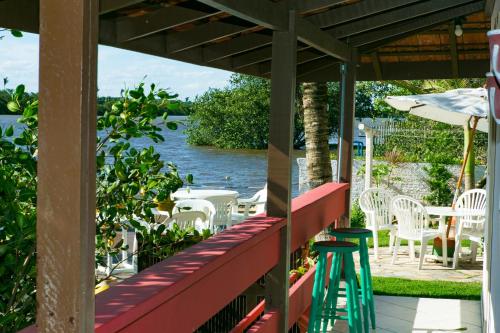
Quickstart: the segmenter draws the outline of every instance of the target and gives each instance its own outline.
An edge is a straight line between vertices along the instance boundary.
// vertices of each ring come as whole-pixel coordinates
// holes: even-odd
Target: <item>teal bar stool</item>
[[[359,291],[361,295],[363,315],[364,331],[368,332],[370,331],[369,324],[369,320],[374,330],[376,327],[376,321],[374,301],[371,273],[368,250],[367,239],[373,237],[373,234],[371,230],[362,228],[339,228],[330,230],[330,235],[341,241],[345,239],[359,239],[360,257],[360,273],[361,287]],[[370,318],[368,321],[368,314]]]
[[[354,243],[342,241],[322,241],[314,243],[313,247],[319,254],[312,295],[312,299],[308,329],[308,333],[326,332],[329,323],[334,324],[335,319],[348,320],[349,333],[362,333],[362,321],[360,309],[357,283],[353,257],[353,252],[358,251],[359,247]],[[325,299],[325,288],[327,264],[327,253],[333,253],[332,266],[330,270],[328,292]],[[346,308],[337,308],[337,301],[339,296],[345,296],[347,301]],[[342,262],[344,265],[346,288],[339,288],[342,269]],[[347,313],[347,315],[337,315],[337,312]]]

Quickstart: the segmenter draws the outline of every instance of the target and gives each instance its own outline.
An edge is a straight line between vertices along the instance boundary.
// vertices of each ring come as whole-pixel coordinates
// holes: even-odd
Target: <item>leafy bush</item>
[[[441,206],[449,206],[451,203],[453,198],[453,194],[450,186],[450,182],[453,176],[448,170],[444,164],[433,162],[429,167],[424,168],[428,175],[426,182],[430,189],[430,193],[423,197],[425,201],[432,205]]]
[[[366,217],[364,213],[357,202],[354,202],[351,208],[351,222],[350,226],[354,228],[364,228],[366,225]]]
[[[153,147],[137,150],[128,141],[133,138],[147,137],[153,142],[165,141],[160,133],[162,125],[175,131],[177,124],[168,120],[166,110],[175,110],[179,107],[175,97],[162,90],[156,90],[154,84],[147,93],[142,84],[135,89],[126,91],[97,121],[97,129],[102,136],[98,137],[96,150],[97,164],[96,265],[106,266],[106,254],[114,255],[128,248],[121,242],[115,242],[117,233],[131,226],[138,226],[141,221],[151,224],[155,222],[151,209],[156,206],[155,200],[162,200],[175,190],[183,186],[184,181],[180,176],[174,164],[165,164]],[[17,121],[23,125],[23,131],[15,138],[13,126],[4,129],[0,128],[0,279],[5,282],[0,285],[0,331],[10,332],[18,330],[34,321],[35,311],[36,269],[35,265],[36,247],[36,176],[38,136],[38,101],[24,92],[24,86],[20,85],[13,91],[11,100],[7,104],[8,110],[22,115]],[[145,228],[140,231],[142,249],[151,247],[156,250],[149,257],[158,255],[161,260],[177,251],[208,237],[209,232],[199,233],[193,230],[174,230],[159,234],[152,228]],[[189,183],[193,176],[187,175],[186,179]]]
[[[175,223],[171,229],[167,229],[165,225],[161,224],[155,229],[150,229],[135,221],[131,221],[137,233],[138,249],[138,270],[140,271],[171,256],[180,251],[210,237],[211,233],[209,229],[204,230],[200,233],[193,227],[182,229]]]
[[[0,332],[9,332],[16,331],[34,321],[36,277],[35,263],[36,243],[35,237],[36,223],[36,151],[37,144],[36,125],[38,102],[26,99],[23,86],[19,86],[13,93],[13,99],[14,103],[10,103],[10,109],[14,110],[17,105],[22,105],[24,115],[21,122],[26,126],[24,132],[14,139],[14,130],[12,126],[4,129],[0,128],[0,280],[4,283],[0,283]]]

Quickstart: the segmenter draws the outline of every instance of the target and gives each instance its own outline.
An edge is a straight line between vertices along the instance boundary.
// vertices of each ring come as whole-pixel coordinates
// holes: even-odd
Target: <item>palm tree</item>
[[[308,182],[309,187],[313,188],[328,182],[332,181],[332,173],[328,140],[329,136],[327,94],[327,83],[322,83],[312,82],[303,84],[303,102],[304,114],[303,118],[305,135]]]

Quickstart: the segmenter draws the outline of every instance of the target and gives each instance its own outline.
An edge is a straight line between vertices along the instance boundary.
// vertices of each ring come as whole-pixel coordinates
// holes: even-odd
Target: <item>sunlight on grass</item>
[[[379,295],[404,296],[415,297],[441,298],[456,299],[480,300],[482,287],[480,282],[462,282],[440,281],[431,281],[415,280],[387,277],[372,277],[374,294]]]

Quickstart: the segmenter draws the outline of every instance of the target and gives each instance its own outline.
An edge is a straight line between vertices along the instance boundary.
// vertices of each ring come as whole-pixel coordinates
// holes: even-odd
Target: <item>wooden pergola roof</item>
[[[101,44],[210,67],[265,77],[270,77],[272,31],[288,26],[287,8],[295,8],[297,15],[297,32],[299,43],[297,50],[297,79],[303,81],[314,81],[339,80],[340,61],[347,61],[359,54],[357,80],[420,79],[467,77],[482,77],[488,70],[488,46],[486,32],[489,28],[489,18],[484,14],[485,0],[266,0],[100,0],[100,27],[99,40]],[[38,1],[28,0],[0,0],[0,26],[38,33]],[[462,24],[464,35],[455,38],[454,31],[455,24]]]

